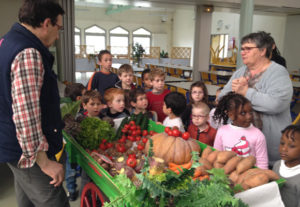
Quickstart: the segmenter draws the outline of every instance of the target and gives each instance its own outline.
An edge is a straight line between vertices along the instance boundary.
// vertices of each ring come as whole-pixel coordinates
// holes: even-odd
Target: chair
[[[186,96],[187,90],[179,87],[177,88],[177,92],[181,93]]]
[[[200,72],[201,76],[201,80],[205,83],[209,83],[210,84],[211,83],[210,78],[208,73],[203,71],[204,72]]]
[[[176,75],[181,78],[184,78],[184,71],[180,69],[177,69],[176,71]]]
[[[142,87],[142,78],[140,77],[136,77],[136,81],[137,85]]]
[[[300,113],[299,113],[292,123],[294,125],[298,123],[300,119]]]
[[[172,92],[177,92],[177,87],[173,86],[169,86],[169,90]]]
[[[156,69],[156,66],[152,64],[149,64],[150,71],[151,70]]]
[[[176,69],[172,68],[168,68],[168,72],[170,76],[176,77]]]

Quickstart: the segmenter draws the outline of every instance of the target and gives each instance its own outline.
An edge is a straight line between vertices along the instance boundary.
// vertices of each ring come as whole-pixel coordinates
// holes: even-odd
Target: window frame
[[[108,35],[109,33],[109,46],[112,47],[111,43],[111,39],[112,35],[114,37],[127,37],[127,43],[128,41],[127,49],[128,47],[127,51],[128,50],[126,54],[113,54],[112,52],[112,55],[128,55],[130,51],[129,44],[130,46],[130,31],[119,25],[120,26],[112,27],[114,28],[110,29]],[[113,30],[117,28],[120,28],[128,32],[128,34],[120,34],[122,33],[116,34],[111,34],[112,29]]]
[[[146,38],[144,37],[148,38],[146,37],[150,38],[149,53],[147,53],[145,52],[146,55],[149,55],[150,53],[150,48],[152,44],[152,32],[149,30],[143,27],[140,27],[132,31],[132,45],[134,45],[134,37],[142,37]],[[138,30],[140,29],[143,29],[150,33],[150,35],[136,34],[133,33]]]
[[[108,48],[107,47],[107,42],[106,37],[107,31],[103,28],[95,24],[92,25],[85,28],[84,29],[84,42],[87,48],[87,46],[88,46],[86,42],[87,42],[86,39],[87,36],[103,36],[104,38],[104,49]],[[104,33],[94,33],[86,32],[87,29],[94,27],[95,26],[104,31]]]
[[[79,27],[75,26],[74,27],[74,53],[76,54],[80,54],[80,45],[82,45],[81,42],[82,42],[81,37],[81,31],[82,31]],[[79,53],[76,53],[76,51],[75,47],[76,49],[75,38],[76,35],[79,35],[79,46],[78,44],[79,48]],[[78,29],[79,31],[80,32],[76,32],[75,29]]]

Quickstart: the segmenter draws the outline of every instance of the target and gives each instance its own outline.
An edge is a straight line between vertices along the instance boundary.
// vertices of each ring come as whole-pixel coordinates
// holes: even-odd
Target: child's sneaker
[[[80,192],[76,191],[72,193],[68,192],[67,194],[67,198],[68,196],[69,201],[75,201],[77,198],[79,193]]]

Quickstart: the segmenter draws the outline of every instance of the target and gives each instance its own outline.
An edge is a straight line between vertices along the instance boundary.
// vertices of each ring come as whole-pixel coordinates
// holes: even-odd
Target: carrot
[[[208,174],[205,167],[203,165],[201,166],[200,166],[196,168],[193,176],[194,178],[205,175],[209,175]]]
[[[182,168],[189,169],[191,168],[192,164],[192,162],[190,162],[180,165],[174,164],[176,163],[169,162],[169,169],[173,171],[178,174],[180,173],[181,170],[182,172]]]
[[[205,180],[205,179],[209,180],[210,176],[209,178],[209,175],[202,175],[204,176],[200,176],[199,179],[201,181]]]

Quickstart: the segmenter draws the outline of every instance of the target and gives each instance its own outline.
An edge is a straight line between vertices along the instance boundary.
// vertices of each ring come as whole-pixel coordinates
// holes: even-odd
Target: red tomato
[[[126,136],[125,139],[122,135],[122,138],[117,141],[120,143],[125,143],[126,141]]]
[[[128,131],[128,129],[124,128],[120,131],[123,133],[127,133]]]
[[[135,138],[132,136],[128,136],[127,139],[133,142],[134,140],[135,142]]]
[[[101,150],[106,150],[107,148],[105,144],[103,143],[101,143],[99,147]]]
[[[141,128],[138,124],[137,126],[137,130],[141,130]]]
[[[142,142],[146,144],[148,140],[147,138],[143,138],[142,141]]]
[[[128,158],[136,158],[136,154],[130,154],[129,153]]]
[[[144,145],[140,144],[138,144],[137,149],[141,151],[144,150]]]
[[[141,133],[142,133],[140,129],[137,128],[136,132],[137,136],[141,135]]]
[[[189,132],[185,132],[182,134],[182,138],[186,140],[190,138],[190,136]]]
[[[136,164],[137,164],[137,162],[136,158],[128,158],[126,162],[126,164],[130,167],[135,168]]]
[[[141,140],[141,136],[137,136],[135,139],[136,141],[140,141]]]
[[[103,138],[102,143],[106,143],[107,141],[108,140],[104,139]]]
[[[143,130],[142,132],[142,136],[147,136],[148,135],[148,131],[147,130]]]
[[[137,131],[134,130],[134,132],[133,130],[131,134],[133,137],[137,136]]]
[[[167,133],[168,135],[169,136],[173,136],[172,130],[171,130]]]
[[[133,131],[137,129],[135,125],[133,125],[130,127],[130,131],[131,130]]]
[[[171,130],[169,127],[165,127],[165,130],[164,130],[168,135]]]
[[[133,125],[131,126],[135,125],[135,120],[134,122],[133,120],[129,122],[129,125]]]
[[[125,124],[124,127],[125,129],[129,129],[130,127],[130,125],[129,124]]]
[[[125,151],[126,153],[126,149],[124,145],[118,145],[117,147],[117,151],[120,152],[124,153]]]
[[[108,142],[106,145],[107,148],[112,148],[113,146],[113,144]]]
[[[174,129],[172,130],[172,134],[175,138],[176,137],[180,136],[180,131],[178,129]]]

